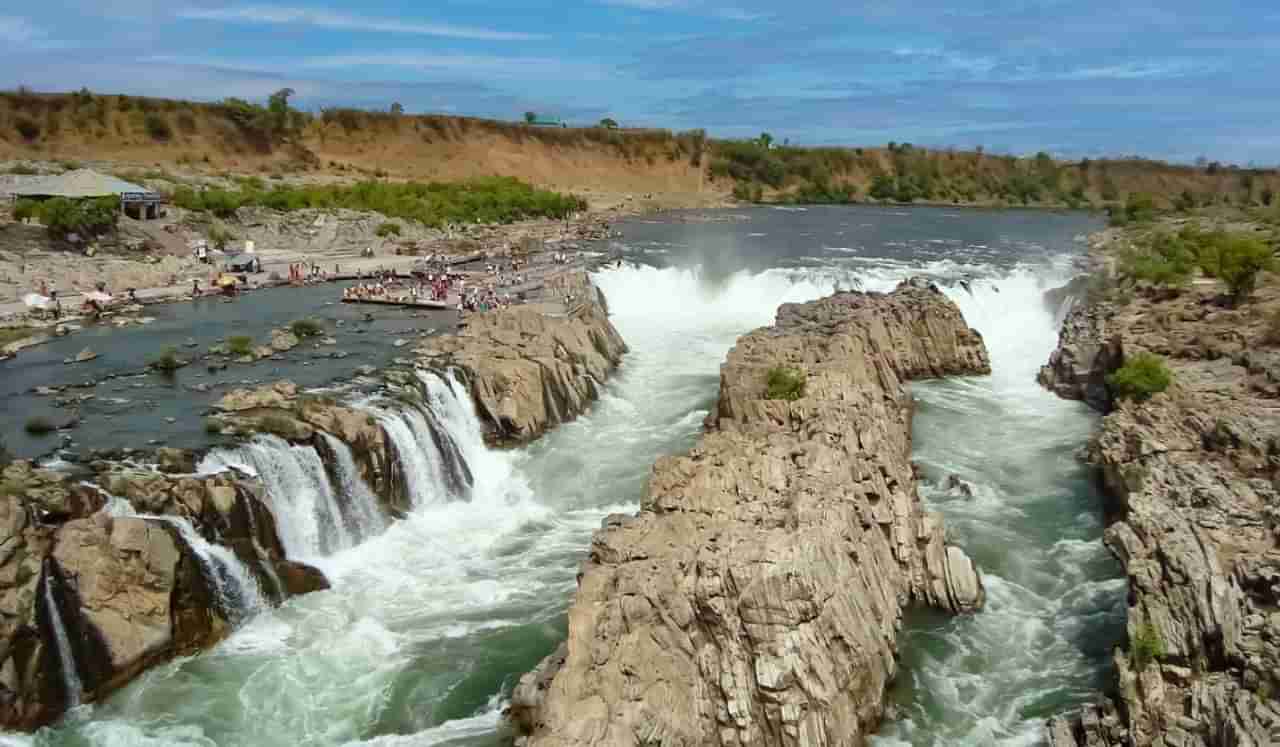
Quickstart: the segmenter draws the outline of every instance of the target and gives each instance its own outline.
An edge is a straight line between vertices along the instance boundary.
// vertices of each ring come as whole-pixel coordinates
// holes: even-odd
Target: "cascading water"
[[[1041,269],[972,282],[972,293],[955,287],[948,291],[971,325],[982,332],[992,358],[992,376],[913,384],[916,401],[914,458],[923,469],[922,494],[946,517],[951,537],[975,556],[988,592],[987,607],[978,615],[951,619],[915,614],[900,642],[904,653],[898,686],[891,695],[897,712],[876,740],[877,745],[1040,745],[1045,719],[1085,700],[1105,686],[1110,647],[1123,636],[1124,580],[1101,542],[1101,500],[1088,469],[1074,455],[1094,426],[1095,417],[1080,403],[1061,401],[1035,384],[1036,369],[1056,344],[1055,312],[1042,303],[1045,284]],[[953,475],[969,489],[956,489]]]
[[[350,448],[342,441],[326,433],[321,433],[329,451],[335,458],[334,471],[338,481],[338,493],[343,496],[343,505],[346,509],[345,514],[354,526],[353,535],[361,540],[365,540],[383,531],[387,523],[379,507],[377,498],[361,477]]]
[[[259,476],[265,484],[281,541],[288,556],[293,559],[317,558],[354,545],[354,541],[346,526],[323,463],[315,449],[309,446],[294,446],[276,436],[262,435],[235,449],[214,450],[202,462],[198,471],[207,473],[233,467]]]
[[[991,602],[971,619],[915,619],[905,632],[896,710],[879,741],[926,745],[985,744],[1029,738],[1039,717],[1085,699],[1103,671],[1094,654],[1103,649],[1115,575],[1100,549],[1096,502],[1086,473],[1071,456],[1093,421],[1081,408],[1043,396],[1030,377],[1053,341],[1032,273],[1009,272],[1015,258],[1035,252],[1022,236],[1061,219],[1049,215],[1025,229],[1026,213],[939,213],[929,231],[975,233],[969,265],[953,259],[965,246],[912,243],[914,220],[931,212],[831,210],[842,221],[824,238],[812,224],[828,213],[816,208],[806,213],[755,212],[751,223],[658,227],[672,251],[725,234],[741,234],[725,245],[770,242],[813,230],[807,245],[850,247],[767,271],[714,272],[633,265],[596,276],[630,352],[590,412],[522,450],[488,450],[466,388],[454,378],[420,373],[427,409],[439,431],[449,436],[472,478],[467,500],[435,486],[417,485],[413,512],[372,538],[322,559],[333,589],[300,597],[250,619],[213,654],[159,667],[95,710],[91,720],[66,725],[40,744],[141,745],[495,745],[510,741],[499,716],[513,682],[564,639],[564,616],[591,533],[608,513],[634,511],[655,458],[690,448],[717,393],[719,364],[739,334],[771,321],[778,304],[823,296],[837,286],[887,290],[914,271],[930,271],[986,337],[997,369],[991,378],[916,384],[916,457],[925,469],[924,493],[983,567]],[[282,532],[301,533],[285,546],[319,554],[305,539],[322,501],[301,467],[275,473],[240,449],[218,456],[264,475]],[[409,461],[434,439],[426,412],[416,429],[398,403],[377,415]],[[891,242],[854,238],[860,224],[892,223]],[[950,495],[941,487],[952,473],[974,485],[973,499]],[[269,445],[273,460],[296,461],[286,443]],[[1026,666],[1038,649],[1063,664]],[[423,462],[412,473],[441,475],[442,462]],[[1033,319],[1032,345],[1018,329]],[[1083,230],[1078,219],[1065,232],[1066,240]]]
[[[403,466],[412,503],[416,507],[424,507],[449,501],[451,497],[447,487],[446,470],[439,451],[435,448],[426,414],[414,405],[405,404],[393,409],[374,408],[373,413],[394,444],[398,456]]]
[[[71,707],[79,705],[83,690],[74,654],[61,614],[52,585],[52,567],[46,567],[42,587],[42,596],[48,618],[48,623],[52,630],[61,669],[62,681],[68,702]]]
[[[206,541],[185,518],[167,516],[138,515],[137,518],[166,523],[176,528],[183,541],[197,557],[203,576],[212,587],[218,603],[230,623],[237,624],[264,608],[265,604],[256,580],[235,554],[229,548]]]

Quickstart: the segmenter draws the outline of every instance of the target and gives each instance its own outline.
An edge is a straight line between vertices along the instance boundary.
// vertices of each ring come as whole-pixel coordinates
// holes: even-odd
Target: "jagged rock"
[[[1113,408],[1088,446],[1089,459],[1100,468],[1115,519],[1105,531],[1104,543],[1122,561],[1128,576],[1127,640],[1116,642],[1114,683],[1107,700],[1049,722],[1051,747],[1217,747],[1280,744],[1280,636],[1267,622],[1280,604],[1280,463],[1276,456],[1280,419],[1271,369],[1276,353],[1267,321],[1280,305],[1280,287],[1264,284],[1248,308],[1228,309],[1217,306],[1218,287],[1197,284],[1180,293],[1144,292],[1126,305],[1080,309],[1078,319],[1105,321],[1071,331],[1069,318],[1051,366],[1104,338],[1111,339],[1107,368],[1117,368],[1131,351],[1148,350],[1165,358],[1174,379],[1169,390],[1141,403],[1086,400],[1099,409]],[[1095,245],[1095,251],[1110,252],[1108,245]]]
[[[517,306],[468,317],[467,326],[457,334],[426,337],[415,351],[421,364],[438,370],[461,369],[491,441],[508,444],[530,441],[555,425],[568,421],[580,414],[599,396],[598,386],[618,364],[628,348],[610,322],[599,293],[584,272],[562,275],[556,287],[586,300],[568,317],[551,317],[529,307]]]
[[[1037,379],[1041,385],[1063,398],[1084,401],[1096,409],[1107,412],[1111,406],[1111,397],[1106,384],[1106,377],[1120,366],[1124,355],[1122,342],[1108,333],[1108,323],[1114,312],[1107,303],[1077,307],[1068,314],[1061,328],[1058,347],[1051,355],[1049,362],[1040,369]]]
[[[87,516],[101,508],[105,500],[97,491],[80,484],[78,480],[65,473],[36,468],[30,462],[19,460],[6,466],[0,476],[0,501],[20,498],[32,513],[33,518],[43,523],[53,524]]]
[[[270,350],[277,352],[287,352],[297,347],[300,343],[299,338],[290,331],[277,329],[272,331],[270,342]]]
[[[71,364],[91,361],[99,357],[97,353],[88,348],[84,348],[77,355],[71,358],[64,359],[64,364]]]
[[[915,602],[954,612],[974,611],[984,600],[981,582],[964,551],[946,544],[941,519],[922,507],[910,461],[910,398],[905,382],[914,378],[990,372],[985,347],[949,299],[925,285],[904,285],[892,294],[845,294],[779,309],[776,324],[741,337],[721,368],[720,397],[705,434],[689,453],[658,460],[636,517],[609,517],[594,536],[569,616],[568,644],[518,683],[510,714],[531,745],[796,745],[861,744],[882,716],[884,690],[896,672],[896,637],[905,605]],[[777,365],[797,369],[806,377],[803,396],[794,401],[765,399],[767,373]]]

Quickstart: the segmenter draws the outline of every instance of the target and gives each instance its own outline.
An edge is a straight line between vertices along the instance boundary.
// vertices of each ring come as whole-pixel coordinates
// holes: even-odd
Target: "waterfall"
[[[335,457],[334,471],[339,482],[339,489],[345,500],[345,514],[355,526],[357,541],[363,541],[381,532],[386,526],[386,521],[380,509],[377,498],[362,479],[352,453],[346,443],[327,433],[321,433],[329,450]]]
[[[412,503],[415,508],[447,502],[451,496],[446,488],[446,473],[439,449],[436,448],[427,417],[421,409],[412,405],[406,405],[397,410],[374,409],[373,413],[393,443],[402,464]]]
[[[61,615],[52,586],[53,570],[51,562],[46,563],[43,594],[50,626],[53,630],[56,647],[61,666],[63,684],[67,697],[69,707],[79,706],[83,689],[68,635],[62,621]]]
[[[137,518],[167,523],[177,529],[182,539],[197,558],[202,574],[213,589],[217,601],[229,622],[237,624],[264,607],[264,601],[257,583],[250,571],[229,548],[206,541],[185,518],[150,515],[138,515]]]
[[[215,471],[219,468],[234,467],[259,476],[264,482],[276,521],[277,530],[288,557],[295,559],[320,557],[353,546],[355,542],[347,528],[323,463],[315,449],[309,446],[293,446],[277,436],[261,435],[239,448],[214,451],[201,463],[200,472]]]

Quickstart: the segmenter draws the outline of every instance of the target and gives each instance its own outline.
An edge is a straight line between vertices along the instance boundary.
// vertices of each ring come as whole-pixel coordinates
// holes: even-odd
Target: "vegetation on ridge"
[[[562,219],[587,208],[585,201],[578,197],[535,188],[514,178],[491,177],[458,183],[411,183],[363,182],[353,185],[299,186],[277,186],[267,190],[251,180],[244,181],[240,190],[211,189],[198,191],[183,186],[173,193],[172,202],[179,207],[196,211],[207,211],[221,218],[231,217],[240,207],[253,206],[286,211],[310,208],[342,208],[378,212],[386,216],[417,221],[428,226],[439,227],[452,223],[504,223],[533,218]]]

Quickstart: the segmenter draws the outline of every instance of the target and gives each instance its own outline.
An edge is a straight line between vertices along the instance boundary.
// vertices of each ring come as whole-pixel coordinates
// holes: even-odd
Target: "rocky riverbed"
[[[593,540],[569,617],[568,642],[521,681],[513,696],[512,715],[529,745],[732,744],[737,745],[858,743],[874,730],[883,714],[884,689],[896,672],[896,639],[905,606],[916,603],[955,613],[975,611],[983,602],[983,587],[965,551],[946,542],[942,521],[921,505],[910,457],[910,398],[905,383],[911,379],[990,372],[983,339],[966,325],[955,305],[934,288],[907,283],[891,294],[838,294],[819,301],[781,306],[775,325],[741,337],[722,367],[718,403],[707,421],[708,431],[688,454],[662,458],[656,464],[637,516],[609,516]],[[801,396],[793,401],[766,397],[766,379],[779,365],[801,371],[806,379]]]
[[[1226,747],[1280,744],[1280,464],[1277,460],[1277,435],[1280,431],[1280,342],[1275,333],[1275,314],[1280,308],[1280,287],[1268,276],[1250,302],[1234,308],[1225,303],[1219,283],[1199,280],[1186,290],[1141,289],[1130,299],[1095,300],[1072,311],[1064,321],[1059,347],[1041,373],[1041,382],[1062,396],[1083,400],[1108,414],[1088,447],[1088,459],[1099,467],[1112,504],[1105,543],[1126,567],[1129,586],[1127,636],[1115,649],[1116,680],[1108,697],[1096,706],[1050,722],[1050,743],[1055,747],[1133,746]],[[1169,389],[1144,402],[1114,401],[1105,376],[1142,351],[1163,357],[1174,377]],[[1104,267],[1123,237],[1114,235],[1092,246],[1096,267]]]

